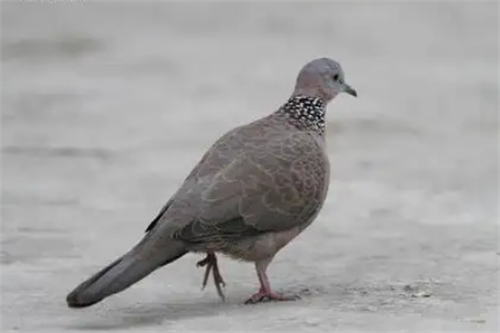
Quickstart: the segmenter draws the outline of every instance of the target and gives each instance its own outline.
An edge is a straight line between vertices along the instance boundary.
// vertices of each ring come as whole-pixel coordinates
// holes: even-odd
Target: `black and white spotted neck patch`
[[[324,104],[320,98],[305,96],[294,96],[287,101],[278,111],[278,113],[286,115],[289,119],[291,123],[299,128],[304,128],[316,130],[319,134],[323,134],[325,129],[325,108]]]

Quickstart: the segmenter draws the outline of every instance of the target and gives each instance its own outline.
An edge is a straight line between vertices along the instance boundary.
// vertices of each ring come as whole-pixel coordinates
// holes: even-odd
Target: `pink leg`
[[[276,293],[272,291],[269,280],[266,273],[267,268],[272,259],[272,257],[263,261],[256,262],[256,269],[259,280],[261,286],[258,292],[254,294],[248,299],[246,300],[245,304],[253,304],[261,302],[270,301],[286,301],[295,300],[299,297],[295,295],[285,295]]]

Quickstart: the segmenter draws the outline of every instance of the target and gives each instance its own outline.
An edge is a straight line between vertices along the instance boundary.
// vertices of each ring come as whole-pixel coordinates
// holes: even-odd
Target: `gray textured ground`
[[[498,58],[498,4],[346,4],[327,5],[204,5],[200,4],[180,5],[3,5],[2,24],[2,331],[79,330],[97,329],[179,331],[252,330],[291,331],[495,331],[498,327]],[[328,140],[332,166],[331,191],[324,209],[314,225],[279,254],[269,272],[277,290],[301,292],[301,302],[247,306],[240,304],[257,286],[252,266],[223,260],[229,302],[221,304],[213,288],[200,292],[202,271],[195,268],[196,256],[189,256],[161,270],[124,292],[86,310],[69,310],[63,298],[77,283],[131,247],[141,236],[144,229],[205,150],[224,130],[272,112],[289,96],[298,70],[306,61],[319,56],[329,56],[342,62],[349,81],[361,95],[357,100],[342,95],[329,108]]]

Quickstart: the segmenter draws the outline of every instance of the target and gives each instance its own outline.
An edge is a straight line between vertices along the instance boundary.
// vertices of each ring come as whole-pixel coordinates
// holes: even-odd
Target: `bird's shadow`
[[[233,295],[224,302],[216,298],[201,298],[197,297],[189,300],[176,301],[171,299],[164,302],[155,302],[150,304],[140,305],[135,304],[121,307],[110,310],[104,304],[99,306],[103,307],[103,311],[95,311],[93,315],[85,317],[80,316],[70,325],[66,329],[87,330],[121,330],[133,327],[162,326],[163,330],[170,322],[174,322],[185,319],[191,319],[203,317],[212,317],[222,312],[226,315],[246,310],[250,307],[255,306],[289,306],[294,304],[298,307],[304,299],[312,296],[308,291],[304,290],[298,293],[301,298],[295,301],[287,302],[273,302],[251,305],[244,304],[244,300],[249,296],[244,294]]]
[[[214,299],[206,300],[197,298],[189,302],[176,302],[171,300],[163,302],[156,302],[152,304],[135,304],[111,309],[102,304],[103,311],[98,310],[91,316],[81,316],[66,328],[81,330],[121,330],[133,327],[141,327],[161,325],[168,326],[168,322],[173,322],[189,318],[206,317],[214,316],[220,311],[230,311],[235,309],[235,307]]]

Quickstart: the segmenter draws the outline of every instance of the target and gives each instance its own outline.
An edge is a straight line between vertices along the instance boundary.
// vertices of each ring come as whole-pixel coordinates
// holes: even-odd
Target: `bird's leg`
[[[266,273],[267,268],[272,259],[272,257],[263,261],[256,262],[256,269],[259,280],[261,286],[258,292],[254,294],[248,299],[245,302],[245,304],[253,304],[261,302],[270,301],[289,301],[298,299],[298,296],[294,295],[286,295],[273,292],[271,288],[269,280]]]
[[[222,300],[225,300],[225,296],[221,288],[225,286],[225,283],[222,277],[218,268],[217,260],[216,256],[214,252],[207,252],[207,256],[202,260],[197,263],[197,267],[202,267],[207,266],[205,271],[204,278],[202,284],[202,290],[206,287],[209,275],[212,270],[214,281],[218,295],[220,296]]]
[[[196,263],[197,267],[202,267],[207,266],[205,271],[203,280],[202,285],[202,290],[206,287],[208,280],[209,275],[212,269],[212,265],[210,261],[210,256],[208,253],[207,256],[203,259]]]

